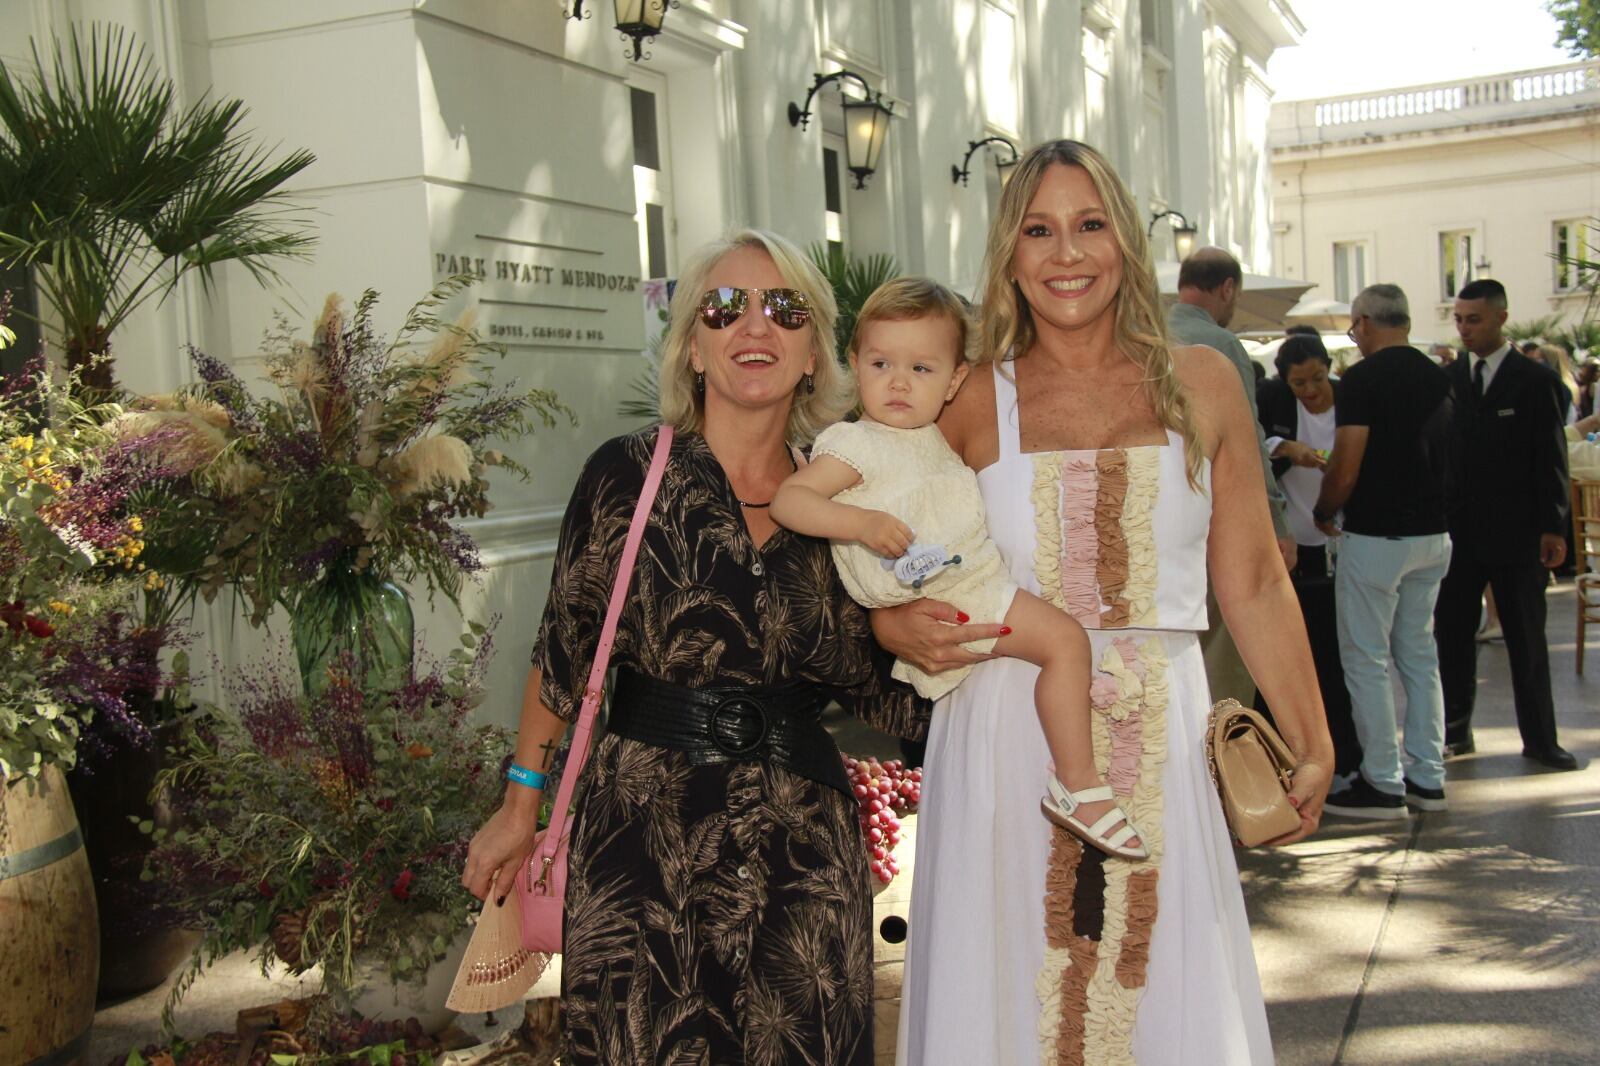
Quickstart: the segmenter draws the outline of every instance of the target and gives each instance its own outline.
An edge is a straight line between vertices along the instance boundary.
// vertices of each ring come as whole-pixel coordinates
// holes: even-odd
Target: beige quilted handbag
[[[1294,831],[1300,826],[1300,816],[1287,797],[1296,763],[1286,743],[1262,715],[1228,698],[1213,705],[1207,728],[1206,751],[1212,779],[1217,788],[1230,831],[1240,845],[1250,847]]]

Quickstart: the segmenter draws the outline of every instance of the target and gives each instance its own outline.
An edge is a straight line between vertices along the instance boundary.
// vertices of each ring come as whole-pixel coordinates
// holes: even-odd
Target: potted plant
[[[257,397],[223,362],[192,351],[200,384],[147,404],[143,415],[154,420],[184,418],[194,434],[214,433],[217,457],[202,479],[203,492],[226,518],[217,545],[196,579],[208,599],[226,583],[242,591],[257,626],[277,604],[289,608],[297,659],[308,694],[325,684],[328,665],[347,652],[357,657],[370,681],[396,684],[408,672],[412,638],[411,609],[399,582],[418,581],[456,603],[463,578],[481,569],[475,544],[460,520],[488,513],[491,467],[526,479],[529,471],[490,444],[526,435],[537,421],[551,427],[556,413],[572,414],[550,391],[493,384],[484,372],[485,355],[505,352],[479,335],[469,314],[454,325],[436,318],[437,308],[472,281],[458,276],[441,284],[409,311],[394,342],[383,341],[372,324],[377,294],[368,290],[347,314],[337,295],[329,298],[308,342],[295,338],[283,322],[268,337],[267,373],[279,395]],[[217,412],[205,426],[203,410]]]
[[[305,256],[313,242],[282,200],[281,187],[315,160],[311,153],[298,150],[275,162],[239,128],[247,112],[242,101],[206,98],[183,110],[172,80],[157,74],[149,52],[122,28],[95,28],[84,42],[75,31],[49,51],[49,66],[35,45],[32,72],[20,77],[0,59],[0,264],[34,267],[41,296],[59,325],[67,361],[82,383],[106,395],[114,388],[109,335],[146,300],[171,291],[191,271],[209,286],[220,263],[238,263],[259,280],[272,278],[278,258]]]
[[[49,1027],[92,1016],[100,945],[93,885],[63,773],[77,762],[91,724],[100,736],[149,737],[131,706],[135,694],[164,684],[159,660],[146,652],[167,642],[171,634],[139,623],[134,590],[159,579],[143,564],[143,521],[127,507],[130,497],[163,472],[148,439],[117,440],[106,427],[121,411],[114,405],[83,406],[73,399],[70,379],[57,385],[41,358],[0,388],[0,853],[16,860],[0,889],[0,938],[15,948],[7,957],[30,980],[53,981],[59,989],[26,999],[0,1039],[0,1059],[32,1061],[57,1044],[28,1050],[28,1040],[76,1037]],[[40,826],[55,827],[44,838],[29,840]],[[83,959],[83,965],[61,967],[62,957]],[[65,856],[40,867],[37,855]],[[29,1003],[44,1011],[30,1019]]]
[[[240,949],[254,951],[265,969],[275,961],[298,973],[320,966],[322,987],[342,1007],[369,989],[387,1009],[400,989],[425,987],[430,969],[455,945],[477,903],[458,882],[468,843],[503,792],[500,769],[509,744],[503,729],[471,724],[468,713],[479,702],[492,642],[485,626],[474,624],[447,658],[410,672],[398,688],[370,682],[349,652],[334,661],[327,684],[309,696],[281,662],[245,669],[229,685],[230,708],[198,717],[162,778],[185,807],[187,827],[169,833],[145,824],[155,841],[146,873],[203,933],[203,941],[169,997],[168,1012],[212,959]],[[402,1016],[442,1004],[453,969],[447,966],[434,1004],[401,1004]]]

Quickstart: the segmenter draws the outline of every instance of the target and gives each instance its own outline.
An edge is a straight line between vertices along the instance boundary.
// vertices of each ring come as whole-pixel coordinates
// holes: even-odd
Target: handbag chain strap
[[[673,426],[663,423],[659,428],[650,466],[631,522],[572,740],[548,828],[530,860],[532,867],[538,871],[537,885],[543,885],[564,838],[572,794],[589,752],[595,718],[604,692],[604,681],[622,610],[626,600],[645,526],[665,469],[673,436]]]

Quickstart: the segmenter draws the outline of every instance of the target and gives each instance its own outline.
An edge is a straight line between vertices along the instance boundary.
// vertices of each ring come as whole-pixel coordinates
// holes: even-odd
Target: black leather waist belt
[[[853,796],[838,749],[819,718],[830,697],[828,690],[813,684],[798,683],[780,686],[727,688],[691,688],[649,678],[632,671],[618,669],[606,730],[612,734],[683,753],[695,765],[762,760]]]

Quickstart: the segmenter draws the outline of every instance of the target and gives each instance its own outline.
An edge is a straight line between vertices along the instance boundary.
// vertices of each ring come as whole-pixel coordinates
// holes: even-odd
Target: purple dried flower
[[[175,478],[182,473],[179,468],[161,459],[166,447],[181,437],[182,431],[176,427],[168,427],[143,436],[115,442],[100,451],[100,468],[86,477],[74,470],[74,482],[40,512],[51,525],[103,549],[114,545],[125,532],[123,508],[130,495],[156,481]]]
[[[362,686],[361,666],[351,652],[345,651],[328,667],[329,682],[307,707],[307,723],[312,733],[323,746],[334,750],[345,778],[358,788],[366,786],[375,768],[372,746],[366,731],[365,701]]]
[[[326,463],[326,453],[321,438],[314,430],[302,429],[264,437],[259,447],[258,458],[265,464],[279,469],[286,474],[313,475]]]
[[[193,367],[207,387],[207,392],[227,410],[235,428],[242,434],[255,433],[260,427],[259,420],[250,405],[250,395],[242,380],[222,361],[201,351],[191,344],[187,348]]]
[[[170,678],[161,670],[160,657],[163,647],[185,647],[190,635],[175,625],[150,627],[135,624],[125,612],[113,611],[96,620],[95,626],[63,632],[53,643],[52,669],[42,680],[60,701],[93,708],[93,722],[81,741],[87,764],[114,753],[117,743],[148,749],[153,739],[150,709]]]

